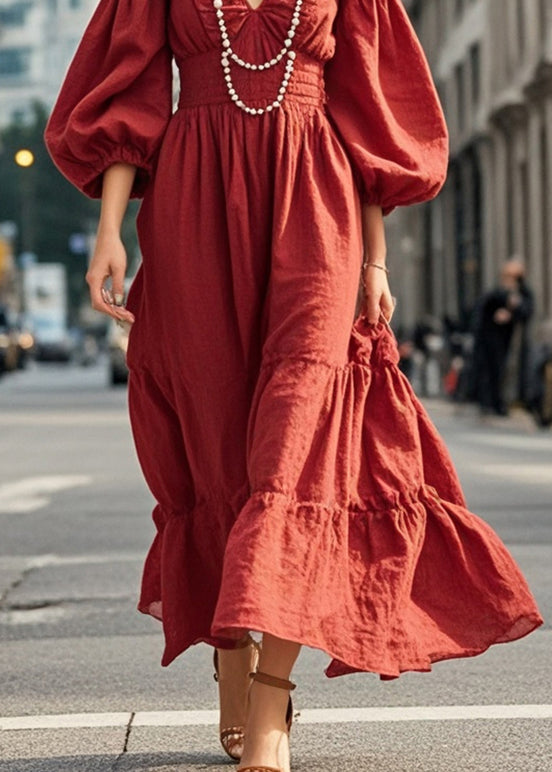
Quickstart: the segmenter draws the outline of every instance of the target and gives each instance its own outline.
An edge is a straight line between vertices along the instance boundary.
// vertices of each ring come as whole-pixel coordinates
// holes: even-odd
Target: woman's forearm
[[[104,173],[103,179],[101,212],[94,251],[89,264],[86,279],[90,289],[91,301],[93,308],[114,318],[120,322],[134,323],[134,315],[124,308],[125,277],[127,264],[127,255],[120,237],[121,226],[128,204],[136,172],[136,167],[122,163],[117,163],[108,168]],[[111,286],[105,283],[110,278]]]
[[[136,167],[125,163],[115,163],[104,172],[103,180],[101,214],[98,228],[98,232],[104,234],[120,233],[122,223],[128,204],[136,173]]]
[[[371,323],[376,323],[383,318],[389,324],[394,308],[394,302],[390,292],[386,266],[386,245],[383,215],[381,207],[373,205],[363,204],[362,209],[363,263],[362,280],[364,291],[363,315]]]
[[[385,231],[383,215],[381,207],[365,203],[362,207],[362,226],[364,250],[364,261],[385,265],[386,259],[386,248]]]

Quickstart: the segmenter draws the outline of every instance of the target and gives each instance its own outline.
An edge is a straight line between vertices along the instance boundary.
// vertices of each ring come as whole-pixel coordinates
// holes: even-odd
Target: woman
[[[302,644],[324,649],[332,657],[327,676],[370,670],[390,679],[407,670],[429,670],[433,660],[478,654],[493,643],[523,637],[542,622],[523,577],[495,533],[467,511],[449,456],[397,367],[396,345],[387,325],[393,306],[387,278],[383,216],[396,206],[428,200],[440,190],[447,168],[447,131],[424,57],[399,0],[325,0],[206,0],[102,0],[70,69],[47,130],[47,144],[60,170],[89,196],[103,196],[97,244],[87,276],[94,308],[132,326],[128,349],[130,413],[139,459],[157,503],[154,513],[157,534],[145,565],[140,610],[162,619],[166,642],[164,666],[194,643],[204,641],[218,648],[222,741],[242,770],[289,770],[288,725],[290,674]],[[129,196],[144,197],[137,223],[144,262],[122,307],[126,258],[118,233]],[[171,57],[181,71],[179,109],[172,115]],[[362,316],[353,322],[359,274],[366,288]],[[257,673],[255,648],[248,631],[264,634]],[[103,285],[111,277],[112,295]]]

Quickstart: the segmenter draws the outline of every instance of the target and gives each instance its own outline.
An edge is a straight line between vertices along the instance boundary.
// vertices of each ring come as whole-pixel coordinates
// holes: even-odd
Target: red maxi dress
[[[331,658],[327,676],[370,670],[390,679],[407,670],[429,671],[433,661],[476,654],[527,634],[543,622],[522,574],[498,537],[482,520],[468,512],[448,452],[397,366],[397,346],[389,329],[354,318],[362,254],[361,201],[380,205],[384,211],[432,198],[443,184],[447,165],[447,131],[426,62],[400,0],[304,0],[294,41],[295,69],[281,108],[260,115],[243,112],[229,98],[221,65],[221,39],[212,0],[101,0],[69,71],[47,129],[47,145],[60,170],[87,195],[100,196],[103,170],[120,160],[139,167],[133,194],[143,199],[137,223],[144,260],[127,300],[136,317],[128,347],[130,413],[139,460],[157,503],[153,516],[158,531],[146,561],[139,609],[162,619],[166,643],[164,665],[200,640],[228,648],[248,630],[264,631],[326,651]],[[234,49],[242,59],[262,63],[282,48],[295,0],[265,0],[257,11],[243,0],[223,0],[223,14]],[[240,98],[251,107],[265,107],[277,96],[285,61],[265,71],[253,71],[232,65],[232,78]],[[181,73],[179,108],[172,110],[171,58]]]

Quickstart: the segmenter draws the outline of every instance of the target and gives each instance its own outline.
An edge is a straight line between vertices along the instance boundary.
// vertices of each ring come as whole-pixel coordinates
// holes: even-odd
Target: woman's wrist
[[[116,222],[105,221],[100,219],[98,226],[97,233],[97,238],[108,238],[106,239],[120,238],[121,229],[121,225]]]
[[[384,247],[384,249],[370,249],[365,248],[363,251],[363,263],[370,263],[377,264],[381,265],[385,267],[386,265],[387,252]]]
[[[384,262],[378,262],[369,260],[365,260],[362,266],[364,271],[370,268],[374,268],[383,271],[387,274],[389,274],[389,270],[386,266]]]

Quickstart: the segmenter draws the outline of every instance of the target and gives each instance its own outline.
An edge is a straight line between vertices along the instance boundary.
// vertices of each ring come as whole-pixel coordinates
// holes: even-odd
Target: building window
[[[526,10],[524,0],[516,0],[516,17],[517,27],[518,49],[520,57],[522,57],[525,51],[526,18]]]
[[[459,63],[455,68],[454,72],[456,93],[457,123],[459,132],[463,132],[466,124],[466,117],[465,113],[466,109],[465,88],[465,70],[464,63]]]
[[[455,13],[456,17],[460,17],[463,12],[464,8],[464,0],[455,0]]]
[[[470,48],[469,54],[470,62],[471,90],[471,96],[473,105],[476,106],[479,104],[481,93],[481,51],[479,43],[475,43]]]
[[[548,18],[547,17],[547,6],[548,0],[540,0],[539,5],[539,20],[541,39],[543,43],[546,39]]]
[[[444,4],[443,0],[437,0],[435,12],[436,17],[437,29],[438,41],[441,41],[446,31],[446,26],[447,16],[446,12],[444,8]]]
[[[543,272],[543,311],[548,316],[552,315],[552,267],[549,257],[552,246],[550,242],[548,223],[546,216],[542,221],[542,233],[543,253],[545,257],[542,264]],[[552,202],[549,201],[549,156],[550,150],[549,146],[546,126],[542,125],[540,134],[541,154],[541,188],[543,197],[542,204],[542,211],[547,212],[549,207]]]
[[[27,14],[31,7],[31,2],[18,2],[8,6],[0,7],[0,27],[15,27],[24,26]]]
[[[30,49],[26,48],[13,48],[9,49],[0,50],[0,77],[20,76],[25,74],[29,71],[30,65]]]
[[[435,81],[435,85],[440,102],[446,114],[448,111],[448,107],[446,99],[446,88],[444,82],[440,81]]]
[[[70,8],[74,10],[81,9],[83,6],[83,0],[69,0],[69,4]]]

